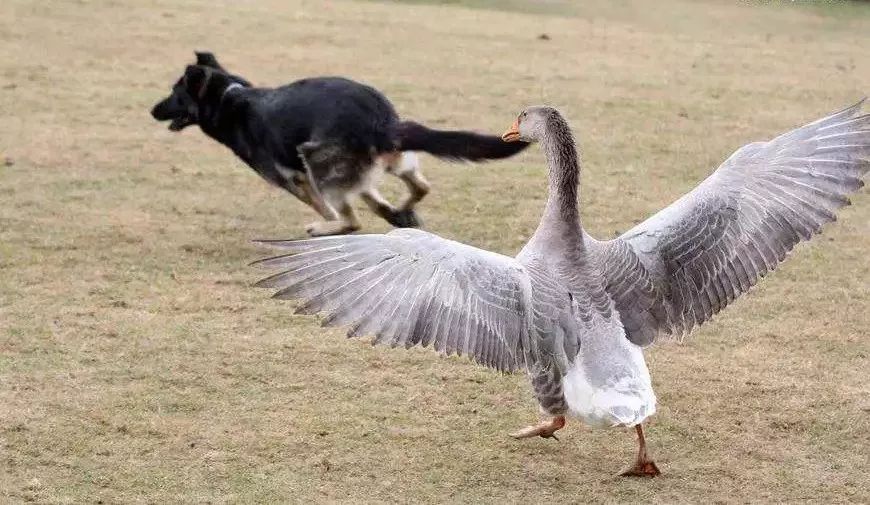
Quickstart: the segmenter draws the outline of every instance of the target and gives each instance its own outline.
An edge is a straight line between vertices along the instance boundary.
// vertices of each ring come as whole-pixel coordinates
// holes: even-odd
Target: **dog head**
[[[169,96],[157,103],[152,109],[151,114],[157,121],[171,121],[168,128],[172,131],[179,131],[190,125],[197,124],[199,120],[200,106],[210,86],[219,85],[225,87],[230,83],[237,83],[247,87],[251,85],[248,81],[238,76],[228,73],[217,61],[214,55],[209,52],[196,52],[196,64],[187,66],[182,76],[176,81]]]

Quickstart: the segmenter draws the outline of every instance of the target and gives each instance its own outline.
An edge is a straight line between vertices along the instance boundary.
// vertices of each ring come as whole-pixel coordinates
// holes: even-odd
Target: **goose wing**
[[[836,211],[849,203],[847,195],[863,187],[862,178],[870,168],[870,114],[858,115],[863,101],[858,104],[765,142],[752,143],[739,149],[694,190],[616,239],[602,243],[599,252],[607,288],[619,311],[629,339],[639,345],[650,344],[660,332],[681,337],[716,314],[776,266],[796,244],[820,232],[823,225],[836,219]]]
[[[479,249],[414,229],[398,229],[386,234],[336,236],[292,241],[272,241],[266,243],[286,250],[286,254],[256,262],[262,266],[282,268],[280,272],[257,283],[259,287],[279,288],[274,298],[302,300],[296,313],[325,313],[323,325],[350,325],[348,336],[374,335],[374,342],[409,348],[416,345],[433,348],[443,354],[465,354],[481,364],[503,371],[511,371],[525,366],[526,353],[530,351],[529,334],[532,315],[530,279],[522,265],[512,258]]]

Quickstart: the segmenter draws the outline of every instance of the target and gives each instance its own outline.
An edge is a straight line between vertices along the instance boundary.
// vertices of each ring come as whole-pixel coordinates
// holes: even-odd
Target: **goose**
[[[541,421],[512,434],[516,438],[553,437],[570,416],[594,427],[634,427],[639,447],[634,462],[619,474],[626,476],[654,476],[660,473],[646,446],[642,423],[656,411],[656,399],[642,350],[658,339],[681,338],[712,317],[775,268],[799,242],[809,239],[836,218],[835,211],[850,202],[846,195],[863,187],[862,179],[870,167],[870,114],[860,115],[862,102],[767,141],[748,144],[735,152],[703,182],[669,206],[613,240],[597,240],[583,231],[578,205],[580,161],[571,128],[558,110],[547,106],[526,107],[503,137],[503,141],[539,143],[548,164],[548,197],[537,229],[515,258],[491,252],[414,229],[397,229],[389,233],[261,242],[284,250],[280,255],[253,263],[279,271],[255,285],[278,290],[274,298],[299,300],[296,313],[324,313],[323,326],[349,326],[348,336],[374,335],[373,343],[406,347],[431,347],[445,355],[466,355],[479,364],[504,372],[526,371],[542,415]]]

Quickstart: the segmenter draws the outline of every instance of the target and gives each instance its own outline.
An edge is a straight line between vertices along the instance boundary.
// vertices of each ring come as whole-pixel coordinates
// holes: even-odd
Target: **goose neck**
[[[548,200],[543,219],[552,221],[556,220],[566,223],[579,225],[579,213],[578,206],[580,162],[574,139],[567,124],[558,124],[548,127],[541,141],[542,148],[548,164]]]

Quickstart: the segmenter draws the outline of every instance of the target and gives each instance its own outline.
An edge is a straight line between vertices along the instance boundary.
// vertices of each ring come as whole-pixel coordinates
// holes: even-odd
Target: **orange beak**
[[[520,135],[518,129],[519,125],[519,121],[517,118],[513,123],[511,127],[502,135],[502,140],[505,142],[516,142],[520,140]]]

